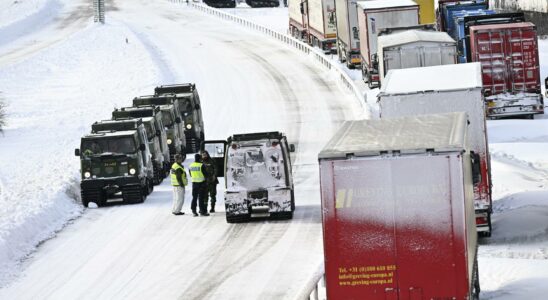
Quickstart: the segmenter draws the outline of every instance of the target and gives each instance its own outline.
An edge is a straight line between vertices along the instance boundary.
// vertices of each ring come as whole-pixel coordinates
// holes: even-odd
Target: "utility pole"
[[[94,21],[97,22],[99,22],[103,24],[105,23],[105,10],[104,1],[106,0],[93,0],[94,17]]]

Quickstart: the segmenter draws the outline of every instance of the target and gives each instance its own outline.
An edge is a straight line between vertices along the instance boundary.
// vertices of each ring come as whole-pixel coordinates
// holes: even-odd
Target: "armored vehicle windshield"
[[[227,172],[227,185],[229,189],[236,190],[240,188],[245,189],[252,189],[273,187],[286,185],[284,157],[279,142],[275,141],[262,140],[262,141],[241,142],[235,143],[228,149]]]
[[[81,148],[84,155],[94,155],[108,152],[113,153],[134,154],[137,150],[133,137],[127,137],[107,137],[103,138],[83,139],[82,141]]]

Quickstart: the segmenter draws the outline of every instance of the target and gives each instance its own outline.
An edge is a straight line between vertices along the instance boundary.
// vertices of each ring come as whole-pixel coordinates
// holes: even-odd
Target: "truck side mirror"
[[[478,184],[481,180],[481,161],[480,156],[479,154],[472,151],[470,153],[472,168],[472,174],[473,184]]]
[[[80,156],[80,151],[77,147],[74,152],[75,156]]]
[[[140,144],[139,148],[141,151],[145,151],[146,149],[146,148],[145,144]]]
[[[289,147],[290,152],[295,152],[295,145],[294,144],[290,144]]]
[[[181,123],[181,118],[179,117],[178,116],[175,120],[176,123]]]

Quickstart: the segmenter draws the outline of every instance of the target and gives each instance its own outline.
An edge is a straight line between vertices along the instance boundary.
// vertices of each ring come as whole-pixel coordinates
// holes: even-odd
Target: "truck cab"
[[[107,200],[120,194],[125,203],[139,203],[144,201],[147,195],[153,191],[153,173],[151,155],[148,149],[145,135],[139,130],[124,130],[122,131],[101,131],[85,135],[81,139],[80,148],[75,149],[75,155],[80,158],[81,168],[81,193],[82,203],[86,208],[90,202],[94,202],[99,206],[107,205]]]
[[[132,107],[124,107],[116,109],[112,112],[112,120],[118,120],[130,118],[137,118],[152,117],[154,122],[155,127],[160,130],[160,145],[164,159],[164,164],[165,172],[169,172],[171,165],[172,161],[171,160],[174,154],[172,156],[167,142],[167,131],[164,124],[162,115],[160,107],[152,105],[142,105],[144,106]]]
[[[279,132],[263,132],[261,133],[237,134],[230,137],[225,141],[207,141],[203,143],[203,148],[209,152],[211,157],[219,163],[223,162],[223,167],[218,169],[224,170],[225,186],[225,200],[226,218],[228,223],[243,222],[256,217],[268,217],[276,219],[291,219],[295,209],[294,188],[292,176],[290,152],[294,151],[294,145],[288,144],[286,136]]]
[[[145,143],[147,150],[152,154],[153,178],[154,185],[160,184],[166,176],[164,165],[164,157],[161,151],[160,144],[160,132],[157,130],[151,117],[147,117],[145,118],[132,118],[113,120],[105,120],[96,122],[92,124],[92,133],[97,133],[103,131],[107,131],[112,130],[116,131],[129,130],[138,130],[142,136],[146,137],[147,143]]]
[[[166,85],[159,86],[155,88],[155,97],[171,94],[174,95],[179,102],[179,109],[183,116],[182,115],[185,125],[185,134],[187,145],[187,150],[191,153],[197,152],[199,147],[205,136],[204,129],[204,125],[199,94],[194,83],[187,83],[186,84]]]

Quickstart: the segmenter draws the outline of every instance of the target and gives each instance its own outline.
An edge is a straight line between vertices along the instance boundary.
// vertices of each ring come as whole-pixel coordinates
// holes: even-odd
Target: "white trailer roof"
[[[418,153],[423,153],[428,149],[432,149],[437,152],[460,151],[466,148],[467,113],[463,112],[441,114],[422,115],[400,118],[373,120],[345,121],[342,126],[319,154],[319,159],[326,158],[344,158],[348,155],[361,156],[377,156],[384,152],[398,151],[403,154]]]
[[[396,7],[417,6],[417,3],[411,0],[373,0],[369,1],[361,1],[357,2],[357,4],[360,8],[365,10],[372,9],[391,8]]]
[[[409,44],[415,42],[430,42],[447,43],[456,44],[455,40],[452,38],[445,32],[434,31],[418,30],[407,30],[379,36],[378,39],[378,47],[379,49],[387,47]]]
[[[426,91],[438,91],[457,90],[483,87],[481,73],[481,64],[477,62],[473,63],[457,64],[434,66],[426,67],[390,70],[387,75],[381,88],[380,94],[401,94]]]

